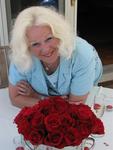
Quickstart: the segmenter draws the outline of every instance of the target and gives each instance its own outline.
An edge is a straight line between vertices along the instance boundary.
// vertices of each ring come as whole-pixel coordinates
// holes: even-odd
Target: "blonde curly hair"
[[[22,70],[24,71],[30,69],[30,68],[32,64],[31,54],[28,49],[27,39],[26,34],[26,30],[29,26],[38,25],[45,25],[45,24],[50,26],[55,37],[60,39],[59,53],[61,57],[62,56],[68,58],[66,59],[70,58],[73,50],[74,42],[74,34],[69,23],[65,20],[64,16],[63,16],[54,10],[52,9],[40,6],[35,6],[27,8],[20,12],[15,21],[15,23],[13,27],[10,45],[12,51],[12,55],[11,60],[14,64]]]

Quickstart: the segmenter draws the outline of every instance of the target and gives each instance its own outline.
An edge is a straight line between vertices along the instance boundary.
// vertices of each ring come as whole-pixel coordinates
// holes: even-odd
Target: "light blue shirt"
[[[90,91],[94,84],[96,84],[100,78],[102,74],[102,65],[97,53],[93,46],[91,45],[86,41],[81,38],[77,37],[76,44],[76,49],[74,49],[72,56],[70,59],[67,59],[63,57],[60,58],[59,72],[58,70],[57,74],[57,78],[52,78],[52,82],[54,82],[53,79],[57,80],[57,85],[55,88],[57,94],[54,95],[67,95],[71,93],[71,94],[80,96],[84,95]],[[46,76],[45,75],[44,70],[41,63],[39,59],[33,56],[32,58],[33,62],[33,66],[32,67],[28,72],[24,73],[20,72],[18,68],[13,64],[12,63],[10,64],[9,73],[9,82],[14,85],[21,80],[23,80],[28,81],[35,90],[40,93],[44,95],[51,95],[51,93],[49,93],[49,88]],[[51,81],[50,78],[49,76],[49,81]]]

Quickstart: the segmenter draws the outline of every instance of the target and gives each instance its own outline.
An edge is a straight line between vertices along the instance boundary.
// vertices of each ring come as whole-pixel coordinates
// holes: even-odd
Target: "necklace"
[[[52,69],[53,65],[52,64],[50,65],[45,65],[44,67],[46,71],[49,71],[51,67]]]
[[[45,70],[48,71],[49,71],[49,67],[47,66],[45,66]]]
[[[58,58],[54,63],[50,64],[46,64],[42,62],[43,68],[44,66],[44,70],[49,74],[53,73],[57,68],[59,64],[60,59]]]
[[[50,72],[54,72],[56,69],[58,65],[57,61],[55,64],[44,65],[44,67],[45,71]]]

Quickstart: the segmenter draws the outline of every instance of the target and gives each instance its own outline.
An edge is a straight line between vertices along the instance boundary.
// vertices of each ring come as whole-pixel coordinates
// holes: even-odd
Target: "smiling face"
[[[58,49],[60,42],[60,40],[59,39],[54,37],[51,29],[49,26],[43,26],[39,25],[41,26],[33,26],[28,28],[27,31],[26,35],[28,40],[29,47],[32,53],[37,57],[44,63],[51,64],[55,62],[56,62],[56,61],[59,57]]]

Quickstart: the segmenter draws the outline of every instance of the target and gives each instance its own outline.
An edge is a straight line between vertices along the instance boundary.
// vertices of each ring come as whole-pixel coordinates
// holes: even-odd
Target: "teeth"
[[[50,57],[51,55],[52,54],[49,54],[45,55],[42,56],[46,57]]]
[[[47,56],[48,57],[52,55],[50,54],[49,54],[45,56]]]
[[[52,54],[53,53],[49,53],[49,54],[43,56],[47,57],[50,57]]]

